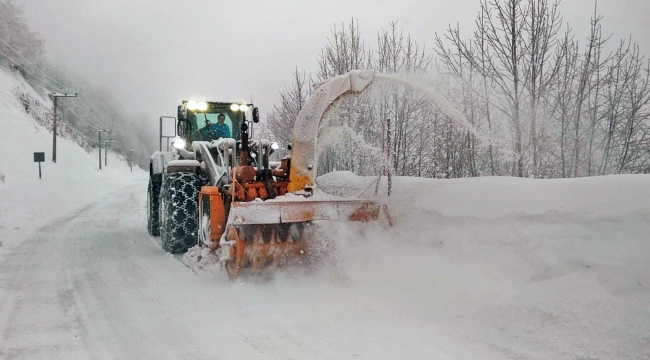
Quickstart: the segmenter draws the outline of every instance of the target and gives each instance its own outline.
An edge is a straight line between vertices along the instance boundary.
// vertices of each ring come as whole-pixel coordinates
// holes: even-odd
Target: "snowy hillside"
[[[0,155],[0,177],[4,176],[4,181],[0,181],[0,241],[4,247],[9,246],[24,236],[26,231],[43,224],[49,220],[81,208],[99,197],[144,177],[145,173],[135,167],[132,175],[124,159],[118,159],[114,153],[109,153],[108,166],[103,171],[98,171],[98,155],[96,151],[89,153],[71,141],[60,137],[57,140],[57,163],[52,163],[52,133],[38,124],[23,108],[15,95],[17,90],[38,100],[51,109],[51,101],[40,97],[20,76],[10,73],[4,68],[0,68]],[[42,165],[42,180],[38,176],[38,164],[33,162],[33,152],[45,152],[46,161]]]

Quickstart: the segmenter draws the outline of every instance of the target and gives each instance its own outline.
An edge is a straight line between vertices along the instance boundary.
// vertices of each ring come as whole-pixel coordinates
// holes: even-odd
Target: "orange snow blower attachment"
[[[312,222],[321,220],[366,222],[382,220],[388,225],[392,224],[386,205],[370,200],[315,200],[299,195],[288,196],[288,200],[282,198],[268,199],[266,182],[253,179],[245,182],[235,181],[229,193],[221,193],[215,186],[203,186],[199,194],[199,237],[201,242],[212,250],[221,249],[221,260],[229,277],[234,278],[245,272],[251,274],[289,265],[310,263],[314,257],[313,247],[323,248],[322,240],[316,237]],[[286,182],[276,181],[270,185],[286,186]],[[254,188],[257,196],[250,196]],[[224,217],[228,207],[228,220]]]
[[[383,216],[390,225],[390,219],[385,205],[374,201],[352,200],[326,201],[304,200],[302,201],[272,201],[231,203],[229,227],[221,244],[229,251],[225,265],[228,274],[232,279],[239,274],[240,270],[256,272],[268,268],[275,268],[298,263],[309,263],[313,256],[311,247],[322,239],[315,239],[312,221],[324,220],[353,221],[377,221]]]
[[[358,199],[343,199],[331,200],[330,196],[322,197],[316,192],[317,146],[318,129],[323,115],[333,101],[345,93],[362,91],[372,80],[372,72],[357,71],[336,77],[321,85],[304,105],[295,122],[292,139],[293,145],[291,156],[283,159],[279,165],[273,167],[269,165],[270,143],[264,139],[252,143],[260,147],[256,154],[254,167],[249,159],[249,145],[247,128],[243,126],[238,166],[233,165],[228,173],[223,173],[222,178],[228,178],[228,185],[219,190],[216,186],[203,186],[199,196],[199,241],[213,251],[220,250],[220,258],[229,277],[234,278],[245,272],[253,273],[296,263],[309,263],[320,249],[314,222],[320,220],[367,222],[384,219],[388,225],[392,225],[387,206],[377,201]]]
[[[313,238],[312,222],[321,220],[366,222],[384,220],[388,225],[392,224],[386,205],[375,201],[365,200],[315,200],[231,202],[229,212],[229,220],[226,225],[225,213],[222,196],[216,187],[204,186],[199,195],[199,213],[203,231],[199,234],[202,242],[213,249],[222,246],[222,256],[226,271],[230,278],[235,278],[240,274],[240,270],[250,272],[259,272],[269,268],[276,268],[293,264],[310,262],[311,256],[310,245],[319,240]]]

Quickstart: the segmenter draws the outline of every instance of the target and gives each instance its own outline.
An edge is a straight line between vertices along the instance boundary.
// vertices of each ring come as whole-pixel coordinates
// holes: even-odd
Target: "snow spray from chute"
[[[416,77],[412,75],[394,74],[375,74],[374,77],[376,79],[412,87],[426,94],[428,98],[432,100],[445,115],[468,131],[486,146],[492,146],[500,148],[504,146],[504,144],[481,132],[472,124],[466,118],[456,106],[444,96],[444,84],[438,79],[432,76]]]
[[[345,74],[337,76],[317,85],[309,105],[302,109],[296,120],[293,137],[295,143],[300,143],[300,151],[293,155],[293,161],[296,168],[292,170],[302,184],[313,186],[318,166],[318,157],[324,149],[335,144],[343,138],[348,140],[352,144],[362,150],[379,155],[383,153],[380,149],[366,142],[364,138],[347,125],[332,127],[327,119],[332,107],[342,99],[351,95],[359,96],[366,92],[374,82],[380,81],[407,86],[422,92],[437,105],[440,110],[453,121],[473,135],[482,143],[487,146],[492,146],[505,153],[510,153],[504,144],[479,131],[474,125],[470,123],[457,107],[445,97],[444,85],[438,79],[431,77],[415,77],[411,75],[395,74],[377,74],[369,70],[354,70]]]

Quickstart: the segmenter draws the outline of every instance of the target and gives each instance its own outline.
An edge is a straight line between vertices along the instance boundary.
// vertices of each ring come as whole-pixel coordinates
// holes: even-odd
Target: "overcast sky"
[[[452,23],[460,22],[462,31],[468,36],[473,29],[473,19],[478,11],[479,0],[284,0],[268,1],[258,0],[236,1],[210,0],[13,0],[23,5],[28,22],[44,39],[49,60],[85,77],[92,83],[106,87],[116,93],[117,97],[147,116],[153,125],[160,115],[174,115],[179,100],[196,96],[208,100],[253,98],[264,114],[277,99],[279,91],[291,81],[291,74],[295,67],[312,73],[316,70],[318,54],[326,42],[334,23],[348,22],[353,17],[358,19],[362,34],[373,46],[378,31],[392,20],[398,20],[402,28],[430,50],[435,32],[442,32]],[[605,17],[604,34],[614,33],[612,44],[631,34],[640,45],[643,53],[650,54],[650,0],[599,0],[599,10]],[[564,17],[582,38],[586,37],[595,0],[564,0],[561,9]]]

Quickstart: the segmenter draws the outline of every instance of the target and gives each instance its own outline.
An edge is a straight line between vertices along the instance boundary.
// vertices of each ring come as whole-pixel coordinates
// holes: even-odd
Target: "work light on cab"
[[[208,110],[208,103],[204,101],[200,101],[190,100],[187,104],[187,109],[191,111],[199,111],[203,112]]]

